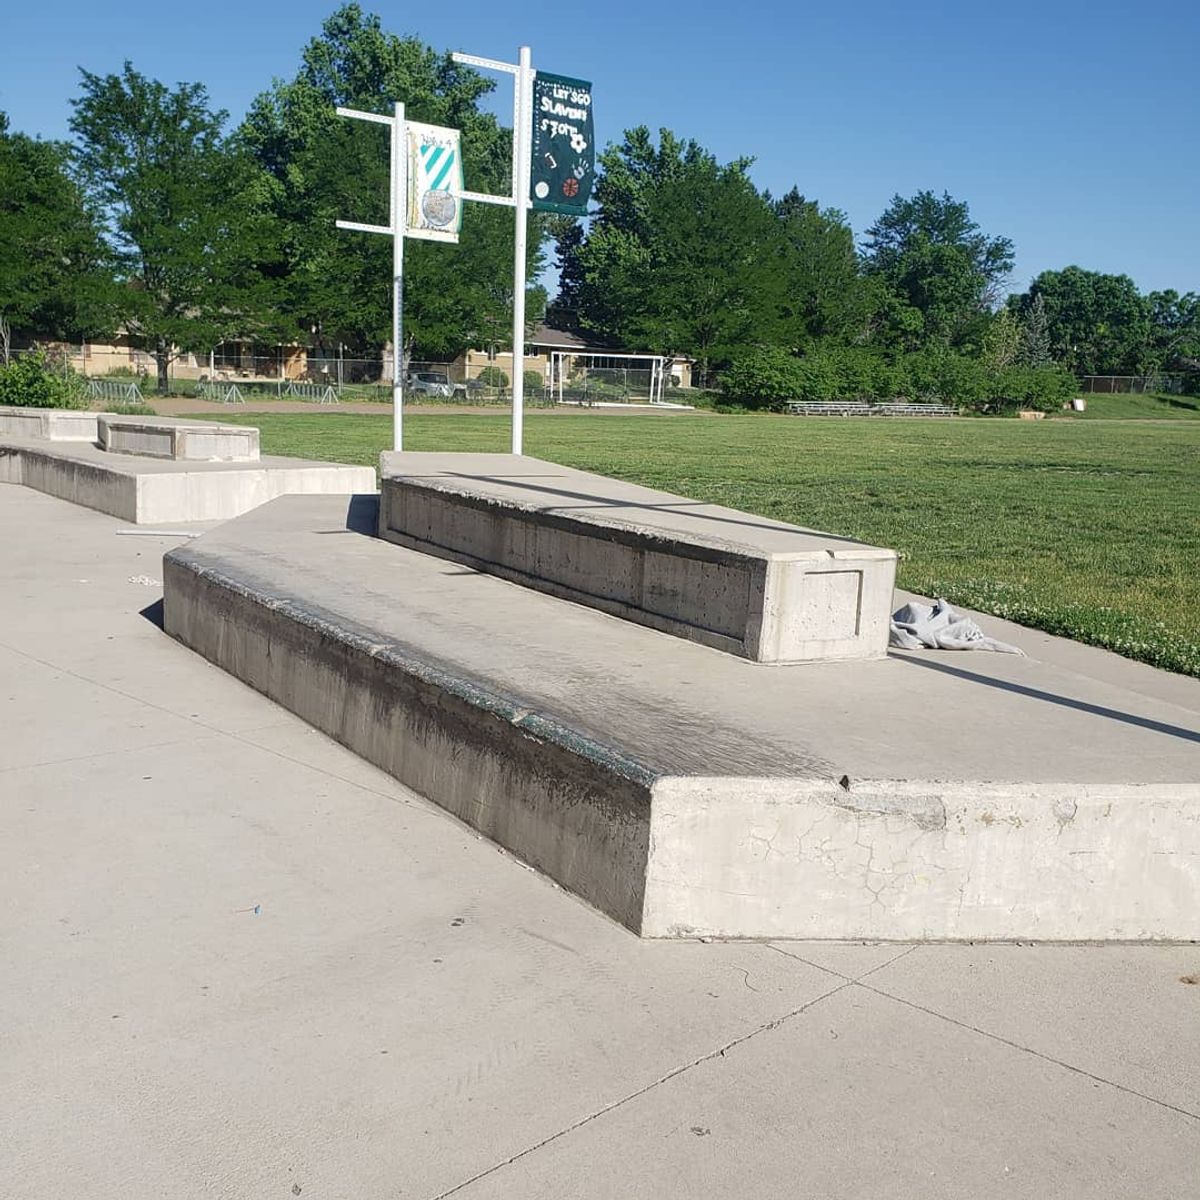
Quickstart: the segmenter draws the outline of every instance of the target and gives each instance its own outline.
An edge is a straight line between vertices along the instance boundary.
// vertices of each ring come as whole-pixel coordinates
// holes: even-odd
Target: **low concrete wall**
[[[259,430],[252,427],[220,425],[205,422],[191,424],[165,419],[102,415],[98,419],[98,438],[101,448],[108,452],[181,461],[209,461],[254,462],[259,460]]]
[[[248,464],[198,464],[173,466],[157,461],[140,462],[132,455],[111,455],[91,445],[57,446],[29,443],[0,445],[0,482],[20,483],[53,496],[138,524],[187,523],[230,519],[286,494],[335,494],[374,491],[375,472],[370,468],[287,459],[268,459]]]
[[[660,778],[653,786],[651,844],[642,932],[646,936],[704,936],[911,940],[1193,940],[1200,935],[1200,785],[1072,785],[870,781],[847,788],[791,780]]]
[[[98,418],[107,414],[76,410],[9,407],[0,407],[0,437],[55,441],[80,441],[94,443],[98,437]]]
[[[49,449],[42,451],[26,447],[16,453],[20,462],[18,482],[25,486],[81,506],[94,509],[132,523],[138,522],[138,481],[135,475],[111,471],[102,466],[55,453]]]
[[[508,698],[373,638],[369,631],[347,627],[332,613],[262,591],[246,578],[233,578],[183,547],[164,557],[164,628],[177,639],[442,806],[635,931],[640,928],[649,832],[650,780],[643,770],[569,729],[532,714]]]
[[[225,520],[243,514],[284,494],[336,494],[373,491],[375,482],[374,471],[370,468],[306,462],[302,460],[262,460],[261,464],[237,470],[204,472],[183,470],[138,475],[137,523],[156,523]]]
[[[379,535],[398,544],[450,558],[516,582],[665,632],[761,662],[784,663],[882,657],[886,654],[896,563],[894,552],[529,458],[506,455],[384,453]]]

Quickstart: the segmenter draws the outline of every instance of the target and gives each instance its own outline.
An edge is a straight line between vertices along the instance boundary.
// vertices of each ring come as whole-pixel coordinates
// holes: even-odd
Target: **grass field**
[[[850,420],[757,416],[534,415],[526,418],[526,452],[548,459],[895,548],[901,553],[900,585],[1106,648],[1167,669],[1200,676],[1200,422],[1180,421]],[[261,427],[263,452],[375,465],[379,452],[390,444],[390,416],[313,413],[220,416]],[[406,415],[406,445],[415,450],[506,450],[510,428],[504,415],[416,414]]]
[[[1102,420],[1120,419],[1187,420],[1200,419],[1200,397],[1152,394],[1135,394],[1119,395],[1093,394],[1086,396],[1087,408],[1083,414],[1077,414],[1069,419]]]

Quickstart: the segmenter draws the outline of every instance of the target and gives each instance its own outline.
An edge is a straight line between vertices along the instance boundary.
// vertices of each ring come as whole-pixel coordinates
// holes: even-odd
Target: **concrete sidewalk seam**
[[[0,766],[0,774],[41,769],[89,761],[101,758],[129,754],[133,750],[142,751],[155,750],[167,747],[185,744],[195,744],[190,739],[174,738],[157,742],[139,744],[135,747],[122,747],[107,751],[96,751],[92,753],[11,766]]]
[[[1200,1123],[1200,1114],[1147,1094],[1136,1089],[1099,1075],[1043,1052],[1003,1036],[972,1025],[902,997],[894,995],[868,983],[853,981],[852,986],[860,987],[877,995],[1014,1049],[1028,1054],[1099,1084],[1104,1085],[1178,1114]]]
[[[871,968],[858,976],[850,976],[831,968],[804,958],[773,943],[766,943],[768,948],[784,956],[848,982],[856,983],[886,968],[920,948],[920,944],[915,943],[900,950],[886,961]]]
[[[368,793],[430,815],[443,815],[442,811],[426,803],[388,793],[365,785],[253,741],[243,735],[211,725],[197,717],[178,712],[147,700],[103,682],[23,651],[6,643],[0,643],[0,649],[7,649],[29,660],[82,682],[87,683],[161,713],[187,722],[214,735],[229,738],[247,747],[260,751]],[[286,714],[286,710],[267,697],[255,692],[266,703],[273,705]],[[253,727],[257,730],[272,727],[272,724]],[[322,731],[313,729],[323,738],[328,737]],[[397,781],[396,786],[400,789],[404,786]],[[339,745],[334,739],[328,739]],[[235,682],[240,682],[229,676]]]
[[[430,1200],[444,1200],[486,1177],[520,1160],[588,1124],[645,1095],[660,1086],[705,1063],[724,1056],[731,1050],[761,1034],[770,1032],[811,1009],[822,1002],[854,985],[854,981],[848,980],[795,1009],[767,1022],[711,1051],[675,1068],[649,1083],[583,1117],[504,1160],[433,1196]]]

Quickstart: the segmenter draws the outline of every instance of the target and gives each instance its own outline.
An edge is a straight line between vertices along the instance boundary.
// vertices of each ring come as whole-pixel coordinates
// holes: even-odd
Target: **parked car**
[[[443,398],[465,398],[467,394],[467,384],[452,382],[447,374],[440,372],[426,371],[410,372],[405,381],[405,390],[411,396],[427,396]]]

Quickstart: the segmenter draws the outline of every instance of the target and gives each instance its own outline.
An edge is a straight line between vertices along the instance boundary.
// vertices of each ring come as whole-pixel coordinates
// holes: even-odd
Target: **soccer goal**
[[[553,399],[559,403],[592,406],[641,404],[646,405],[665,405],[665,389],[668,383],[668,360],[662,355],[562,350],[552,352],[548,388]]]

